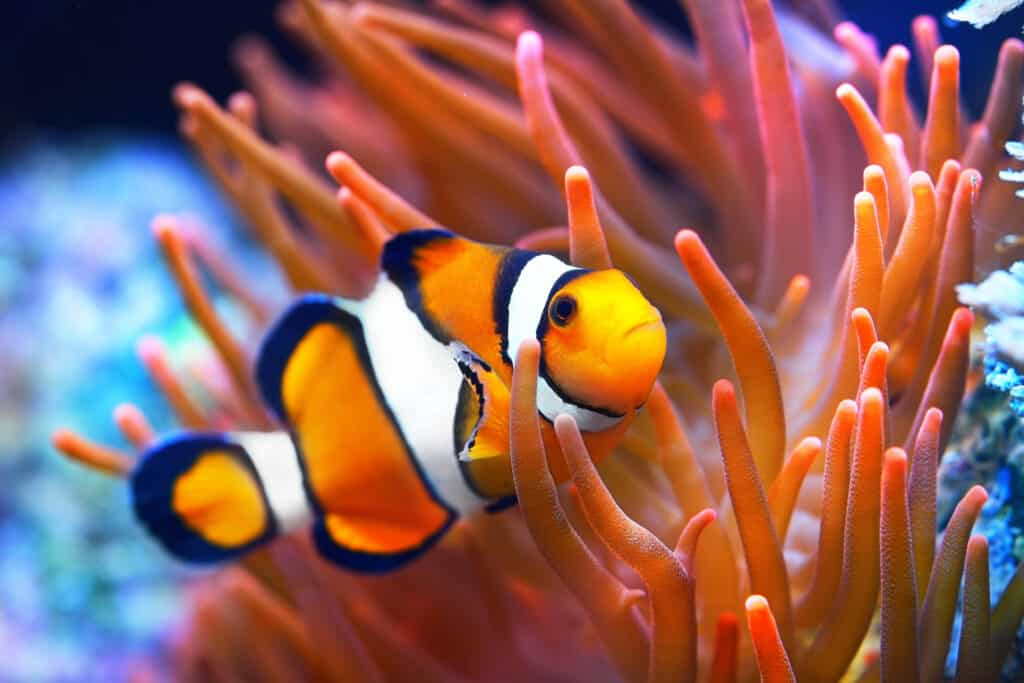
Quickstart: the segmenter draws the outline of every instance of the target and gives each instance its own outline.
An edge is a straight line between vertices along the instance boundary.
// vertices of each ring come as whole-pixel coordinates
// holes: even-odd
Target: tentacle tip
[[[703,243],[697,233],[691,229],[685,228],[678,231],[674,239],[674,244],[676,249],[679,254],[690,253],[703,247]]]
[[[112,412],[112,416],[115,423],[120,424],[135,419],[139,414],[139,409],[133,404],[125,402],[116,405]]]
[[[988,493],[982,485],[978,484],[971,487],[963,496],[963,500],[978,506],[983,505],[988,499]]]
[[[756,594],[754,594],[747,597],[744,604],[746,610],[748,614],[765,612],[770,610],[768,602],[764,596]]]
[[[869,206],[874,207],[875,202],[874,197],[870,192],[865,191],[861,191],[856,194],[854,199],[855,207],[866,208]]]
[[[542,44],[542,39],[539,33],[533,30],[526,30],[519,34],[517,40],[517,44],[523,47],[533,47],[535,46],[539,48]]]
[[[957,48],[952,45],[946,44],[939,47],[935,53],[935,63],[937,67],[941,67],[945,69],[949,69],[958,68],[960,58],[960,54]]]
[[[187,110],[199,106],[208,97],[199,87],[188,81],[179,83],[172,88],[172,101],[179,107]]]
[[[987,556],[989,551],[989,542],[986,536],[982,534],[972,534],[968,540],[967,549],[967,555],[976,555]]]
[[[916,194],[927,192],[928,190],[933,188],[933,186],[931,178],[927,172],[918,170],[911,173],[908,179],[912,191]]]
[[[67,453],[71,443],[74,439],[74,434],[69,428],[60,427],[53,430],[50,436],[50,442],[52,447],[56,450],[62,453]]]
[[[869,179],[878,179],[880,178],[884,180],[885,177],[884,170],[879,164],[870,164],[864,168],[863,175],[865,181]]]
[[[851,21],[847,20],[839,23],[833,28],[833,35],[836,41],[841,43],[854,36],[859,30],[857,26]]]
[[[559,413],[555,418],[553,422],[556,431],[560,434],[570,432],[578,427],[573,417],[565,413]]]
[[[520,33],[517,39],[517,44],[516,51],[517,57],[524,59],[532,59],[541,57],[543,46],[543,42],[540,34],[532,30],[528,30]]]
[[[585,182],[590,180],[590,174],[584,166],[580,165],[572,165],[565,171],[565,182]]]
[[[151,221],[150,228],[154,236],[158,241],[163,242],[173,239],[178,235],[178,218],[172,214],[166,213],[162,213],[155,216]]]
[[[902,156],[904,149],[904,141],[900,134],[889,132],[883,133],[883,139],[890,148],[898,157]]]
[[[935,407],[931,407],[926,412],[924,420],[924,425],[931,429],[938,429],[941,425],[944,415],[942,409]]]
[[[857,90],[851,83],[842,83],[836,88],[835,95],[841,101],[856,96]]]
[[[937,22],[933,16],[926,14],[922,14],[914,18],[912,24],[912,30],[916,33],[920,31],[937,31]]]
[[[886,56],[886,59],[898,62],[902,64],[906,64],[909,63],[910,57],[910,52],[907,47],[901,44],[894,44],[889,49]]]
[[[257,105],[255,97],[248,91],[243,90],[234,92],[230,95],[227,102],[228,108],[234,115],[248,116],[255,112]]]
[[[822,442],[820,438],[815,436],[810,436],[803,439],[798,446],[798,449],[802,451],[807,451],[820,450],[822,447]]]
[[[885,451],[884,458],[884,466],[888,468],[901,466],[905,467],[907,462],[907,455],[903,448],[897,447],[891,447]]]
[[[731,381],[727,379],[718,379],[713,386],[713,397],[716,403],[720,400],[726,400],[730,399],[735,400],[735,389]]]
[[[1005,53],[1009,57],[1013,57],[1019,59],[1024,57],[1024,41],[1014,37],[1010,37],[1005,40],[1001,48],[1001,52]]]
[[[328,154],[325,161],[325,166],[328,172],[334,177],[336,181],[341,182],[340,178],[350,169],[354,162],[351,156],[339,149]]]
[[[872,404],[882,405],[882,395],[880,390],[876,387],[867,387],[861,394],[861,401],[863,405]]]
[[[372,4],[364,2],[356,2],[349,7],[348,18],[355,24],[362,26],[368,26],[372,21],[373,17]]]
[[[136,351],[141,360],[147,365],[163,355],[165,351],[165,347],[163,342],[157,335],[145,335],[137,341]]]
[[[974,321],[974,316],[970,309],[966,307],[959,307],[954,311],[953,318],[953,326],[958,334],[964,335],[968,333],[973,325]]]
[[[958,160],[950,158],[944,161],[939,174],[959,174],[961,166]]]

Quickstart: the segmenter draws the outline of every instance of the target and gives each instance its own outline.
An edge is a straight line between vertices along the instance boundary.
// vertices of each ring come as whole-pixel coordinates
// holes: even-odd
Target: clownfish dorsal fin
[[[468,484],[481,495],[488,498],[504,497],[512,492],[510,462],[508,457],[510,445],[509,428],[509,389],[489,365],[461,344],[452,343],[453,356],[463,374],[465,381],[460,392],[455,429],[456,446],[459,450],[459,465]]]
[[[381,257],[381,268],[395,284],[405,291],[415,290],[423,273],[443,266],[457,256],[463,248],[474,243],[439,227],[413,230],[395,235],[385,244]]]

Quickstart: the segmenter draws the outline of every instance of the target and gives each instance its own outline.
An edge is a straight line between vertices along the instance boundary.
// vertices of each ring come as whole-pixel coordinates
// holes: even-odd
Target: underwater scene
[[[1024,9],[1021,0],[270,0],[245,3],[48,2],[11,10],[0,48],[0,417],[0,683],[127,681],[545,682],[1024,681]]]

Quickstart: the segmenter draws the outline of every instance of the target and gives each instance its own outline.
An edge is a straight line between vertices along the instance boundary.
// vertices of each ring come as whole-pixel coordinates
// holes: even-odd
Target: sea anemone
[[[963,575],[963,619],[955,674],[964,680],[991,680],[1009,648],[1024,609],[1024,575],[1018,576],[990,611],[987,542],[970,531],[987,496],[982,487],[968,489],[936,543],[936,469],[967,386],[972,314],[957,304],[955,285],[974,280],[976,264],[999,265],[994,243],[1018,227],[1010,184],[980,180],[993,175],[1018,120],[1024,43],[1005,42],[984,115],[970,126],[959,101],[959,55],[926,16],[914,21],[914,45],[929,96],[923,124],[905,89],[910,51],[894,45],[882,59],[872,38],[836,15],[827,0],[797,3],[786,13],[765,0],[684,1],[697,43],[688,45],[620,0],[547,2],[540,13],[513,6],[489,11],[466,0],[437,0],[429,14],[390,4],[300,0],[282,6],[281,23],[311,50],[322,73],[315,83],[295,78],[256,38],[241,43],[236,56],[249,88],[222,107],[193,84],[175,89],[183,133],[297,292],[315,290],[357,296],[369,287],[382,243],[393,233],[438,224],[473,238],[565,253],[577,264],[627,270],[664,313],[671,343],[660,382],[617,453],[595,469],[571,418],[554,421],[561,452],[544,451],[535,406],[537,347],[520,346],[513,383],[511,457],[519,506],[499,515],[462,520],[446,539],[414,564],[387,576],[354,576],[322,563],[300,533],[194,583],[188,616],[171,648],[175,680],[699,680],[836,681],[845,674],[867,680],[934,680],[942,678]],[[140,346],[143,361],[185,427],[270,427],[250,376],[251,342],[233,335],[212,306],[194,257],[263,325],[270,311],[199,234],[186,234],[174,216],[162,216],[153,227],[188,306],[221,362],[204,405],[185,390],[157,342]],[[54,440],[64,453],[118,476],[130,470],[132,457],[64,430]],[[114,415],[131,445],[142,450],[154,437],[142,413],[126,403]],[[326,153],[327,165],[338,192],[317,172]],[[568,472],[572,483],[557,486],[551,468]]]

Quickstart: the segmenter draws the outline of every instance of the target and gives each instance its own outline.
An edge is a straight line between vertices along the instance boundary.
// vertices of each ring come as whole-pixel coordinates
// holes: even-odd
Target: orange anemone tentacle
[[[761,595],[750,595],[745,604],[748,624],[753,642],[759,671],[762,683],[796,683],[797,680],[781,637],[769,601]]]
[[[884,273],[878,317],[881,339],[893,341],[913,302],[915,294],[919,291],[921,280],[926,268],[935,230],[936,206],[935,190],[930,178],[922,171],[911,174],[909,181],[912,200],[906,222]]]
[[[943,411],[937,408],[929,408],[916,435],[911,454],[912,458],[908,484],[908,499],[914,556],[917,594],[917,605],[923,604],[926,589],[929,583],[935,552],[936,508],[936,487],[938,462],[941,455],[939,448]]]
[[[746,305],[718,267],[695,232],[685,229],[677,234],[675,244],[680,259],[699,289],[708,307],[711,311],[727,344],[740,381],[758,474],[765,485],[771,485],[780,470],[785,450],[786,426],[780,385],[775,360],[762,329]]]
[[[888,51],[881,67],[879,93],[879,117],[884,130],[897,134],[901,138],[904,150],[920,150],[920,125],[909,98],[906,85],[907,67],[910,60],[909,50],[904,45],[893,45]]]
[[[621,559],[636,571],[647,587],[652,617],[652,631],[648,669],[648,681],[694,681],[696,676],[697,648],[696,606],[694,600],[693,580],[688,569],[695,551],[697,537],[706,525],[714,520],[714,512],[706,511],[693,517],[681,534],[676,552],[671,551],[648,529],[629,518],[621,509],[604,484],[587,450],[575,421],[567,415],[559,415],[553,422],[559,442],[588,521],[601,540]]]
[[[421,212],[389,189],[369,174],[353,159],[343,152],[336,151],[327,156],[326,163],[327,170],[338,183],[348,188],[357,196],[369,205],[390,226],[399,232],[404,232],[412,229],[439,226],[439,222]]]
[[[627,602],[627,588],[601,565],[584,543],[569,521],[559,501],[557,489],[548,467],[541,436],[536,406],[537,378],[540,348],[537,342],[529,339],[519,347],[514,368],[510,404],[511,462],[520,511],[541,553],[588,611],[617,666],[630,682],[643,680],[648,670],[648,641],[635,612]]]
[[[988,496],[984,488],[980,486],[974,486],[968,491],[957,505],[943,535],[941,544],[935,558],[928,586],[920,612],[918,622],[921,668],[921,677],[923,681],[939,680],[943,674],[948,649],[969,536],[981,508]]]
[[[742,541],[752,590],[763,595],[774,605],[783,639],[788,644],[793,643],[793,623],[789,583],[778,535],[773,524],[764,489],[750,450],[746,434],[740,419],[735,391],[728,380],[719,380],[713,387],[713,400],[715,424],[726,473],[729,494]]]
[[[72,431],[65,429],[59,429],[53,432],[51,439],[53,447],[70,459],[77,461],[97,471],[116,477],[124,477],[131,469],[133,461],[131,457],[114,449],[93,442]]]
[[[716,626],[711,669],[709,675],[709,683],[737,683],[738,677],[738,657],[739,623],[735,614],[727,612],[721,614],[716,622]]]
[[[989,683],[998,669],[993,660],[990,639],[990,609],[989,548],[987,538],[980,534],[971,536],[967,545],[963,584],[962,609],[962,625],[957,656],[956,681],[964,683]]]
[[[115,407],[113,414],[114,421],[125,438],[136,450],[142,450],[149,446],[155,439],[155,432],[142,411],[133,403],[122,403]]]
[[[607,269],[613,267],[594,199],[594,189],[588,171],[580,166],[571,166],[565,173],[565,193],[568,209],[569,241],[570,260],[574,265],[592,269]]]
[[[851,443],[859,406],[854,401],[847,399],[840,402],[836,409],[828,434],[824,470],[824,490],[815,570],[811,585],[798,602],[795,611],[796,624],[800,627],[818,626],[827,615],[828,609],[838,590],[843,566],[843,537],[848,497]]]
[[[812,464],[816,461],[822,450],[821,440],[816,437],[807,437],[798,444],[784,464],[782,469],[768,490],[768,503],[779,540],[784,546],[791,517],[804,479]]]
[[[250,372],[250,362],[245,350],[221,318],[203,287],[173,217],[159,216],[153,220],[153,230],[177,283],[189,311],[211,341],[229,373],[237,395],[246,412],[246,417],[253,423],[260,426],[268,426],[269,422],[259,402],[259,394]]]
[[[157,336],[144,336],[137,345],[137,354],[145,368],[169,403],[181,425],[190,429],[203,429],[211,427],[210,422],[199,407],[188,395],[171,367],[166,348],[162,341]]]
[[[927,113],[920,154],[920,167],[933,177],[937,177],[943,163],[948,159],[958,158],[961,149],[959,111],[959,53],[953,46],[943,45],[934,51],[934,63],[931,80]]]
[[[1019,563],[1013,576],[1005,588],[992,612],[990,625],[991,641],[991,646],[994,668],[1000,671],[1014,643],[1015,635],[1024,616],[1024,563]]]
[[[808,649],[804,652],[798,668],[810,680],[838,680],[853,658],[871,622],[879,589],[880,562],[879,555],[880,484],[885,418],[885,407],[881,392],[875,388],[868,388],[860,396],[844,534],[843,568],[839,586],[826,621]]]
[[[811,272],[814,247],[812,182],[806,138],[793,89],[789,63],[772,4],[767,0],[742,0],[742,10],[749,37],[749,55],[754,91],[754,101],[761,130],[761,142],[764,153],[766,178],[766,203],[760,263],[751,265],[758,267],[757,299],[759,303],[774,301],[781,295],[786,284],[794,274]]]
[[[958,308],[951,318],[936,361],[929,376],[927,385],[918,403],[917,412],[906,434],[905,449],[911,445],[911,441],[917,433],[929,408],[936,407],[942,410],[944,414],[956,414],[964,393],[970,359],[970,334],[973,323],[973,316],[968,308]],[[944,450],[952,432],[952,421],[947,421],[942,427],[938,448],[940,453]]]
[[[907,496],[907,455],[900,448],[891,448],[886,453],[882,472],[881,533],[880,549],[881,553],[881,674],[883,680],[914,682],[919,680],[919,669],[917,639],[917,607],[911,533]]]

